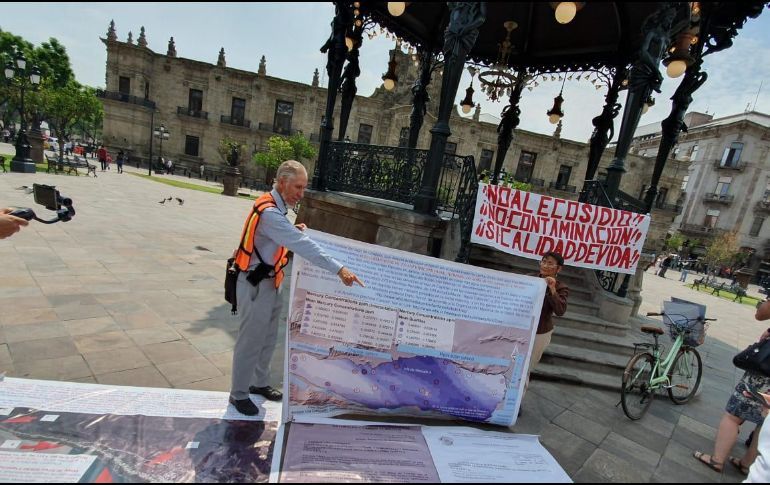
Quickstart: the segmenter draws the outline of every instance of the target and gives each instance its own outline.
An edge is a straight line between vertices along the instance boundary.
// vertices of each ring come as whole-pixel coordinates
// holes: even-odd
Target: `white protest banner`
[[[566,265],[631,274],[635,272],[650,223],[650,216],[522,191],[513,188],[480,183],[477,198],[471,242],[486,245],[507,253],[533,259],[540,259],[541,255],[550,251],[559,252],[563,257]]]
[[[294,415],[332,416],[349,413],[362,413],[378,415],[459,418],[508,426],[515,422],[545,290],[543,279],[489,270],[373,245],[308,230],[312,239],[361,278],[367,286],[344,287],[337,276],[308,263],[296,254],[294,258],[287,342],[286,421]]]

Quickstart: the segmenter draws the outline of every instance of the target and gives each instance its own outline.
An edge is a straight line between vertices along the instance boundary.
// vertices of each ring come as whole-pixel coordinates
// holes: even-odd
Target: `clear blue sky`
[[[105,82],[106,49],[98,37],[105,37],[110,20],[114,19],[119,40],[124,41],[131,30],[135,42],[141,26],[145,27],[150,50],[165,54],[169,37],[174,36],[178,56],[215,64],[220,47],[224,47],[228,66],[256,72],[261,55],[266,55],[268,75],[310,84],[316,67],[324,75],[326,58],[318,50],[328,37],[334,10],[332,3],[186,3],[4,3],[0,8],[0,28],[20,36],[37,45],[53,36],[66,46],[77,80],[87,85],[103,87]],[[756,103],[756,111],[770,112],[770,14],[766,10],[758,19],[750,20],[738,35],[732,48],[707,57],[704,64],[710,78],[695,95],[691,110],[714,112],[717,117],[742,112],[749,103],[753,107],[761,81],[765,81]],[[605,92],[585,82],[567,81],[564,91],[564,126],[561,137],[587,142],[592,131],[591,119],[600,113]],[[559,90],[561,83],[547,82],[524,94],[521,105],[522,113],[521,129],[550,134],[555,127],[548,123],[546,114]],[[371,40],[365,37],[361,52],[361,75],[358,94],[368,96],[381,84],[381,75],[387,68],[388,50],[395,44],[381,36]],[[670,110],[670,98],[680,80],[665,79],[662,94],[656,95],[656,104],[641,120],[641,124],[656,122],[666,117]],[[482,103],[482,111],[498,117],[505,104],[482,100],[476,79],[476,101]],[[471,77],[466,73],[459,89],[457,103],[461,100]],[[620,116],[616,123],[616,134],[620,127]]]

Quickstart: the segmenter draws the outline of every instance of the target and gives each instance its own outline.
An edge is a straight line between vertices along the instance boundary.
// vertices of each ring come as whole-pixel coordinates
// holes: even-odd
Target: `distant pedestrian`
[[[173,163],[171,159],[168,159],[166,162],[166,170],[167,174],[173,175]]]
[[[2,132],[4,143],[9,143],[10,133],[7,128],[4,128]]]
[[[125,159],[125,155],[123,151],[124,150],[119,150],[116,160],[117,162],[117,167],[118,173],[123,173],[123,166]]]
[[[672,261],[672,257],[671,256],[667,256],[661,261],[660,266],[660,271],[658,272],[658,276],[661,277],[665,278],[665,274],[671,265]]]
[[[690,261],[685,261],[682,266],[681,273],[679,281],[681,282],[685,282],[686,284],[686,280],[689,272],[690,265]]]
[[[200,178],[202,179],[204,178],[205,166],[206,165],[202,164],[200,166]]]
[[[103,145],[101,145],[97,151],[97,156],[101,166],[101,171],[105,171],[107,168],[107,151]]]

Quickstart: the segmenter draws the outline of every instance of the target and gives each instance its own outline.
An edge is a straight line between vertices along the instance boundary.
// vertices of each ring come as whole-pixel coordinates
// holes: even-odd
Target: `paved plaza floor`
[[[244,218],[252,204],[249,200],[172,187],[130,175],[118,175],[114,169],[95,178],[44,174],[0,174],[0,205],[42,208],[33,204],[32,195],[16,189],[34,182],[51,184],[73,199],[78,214],[71,222],[48,225],[33,223],[11,238],[0,241],[0,371],[15,377],[124,385],[227,391],[229,387],[232,351],[238,325],[222,298],[224,265],[238,239]],[[661,302],[673,295],[708,305],[709,316],[720,319],[710,326],[707,343],[700,348],[704,359],[703,391],[689,404],[675,407],[667,398],[656,399],[646,417],[634,423],[626,418],[618,405],[619,394],[557,383],[533,381],[523,402],[522,415],[512,431],[536,434],[575,481],[622,482],[739,482],[742,478],[728,465],[723,474],[714,473],[691,457],[694,448],[710,452],[724,406],[741,373],[730,364],[734,353],[758,337],[766,325],[753,320],[754,308],[691,290],[678,281],[679,273],[670,270],[667,279],[646,275],[642,312],[659,310]],[[273,367],[275,384],[281,383],[283,350],[277,351]],[[748,426],[732,453],[741,456]]]

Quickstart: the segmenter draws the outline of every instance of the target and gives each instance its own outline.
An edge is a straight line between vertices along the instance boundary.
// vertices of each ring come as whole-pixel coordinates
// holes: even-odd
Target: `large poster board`
[[[545,284],[541,279],[470,266],[360,242],[308,230],[315,241],[364,280],[366,287],[344,287],[337,277],[294,256],[286,357],[286,422],[296,415],[332,416],[349,413],[436,418],[456,418],[508,426],[515,422],[521,398],[522,376],[526,377],[530,352],[545,292]]]
[[[532,259],[539,259],[544,252],[555,251],[562,255],[567,265],[631,274],[635,273],[650,223],[650,216],[522,191],[508,187],[480,183],[477,198],[471,242],[487,245],[501,251]]]

